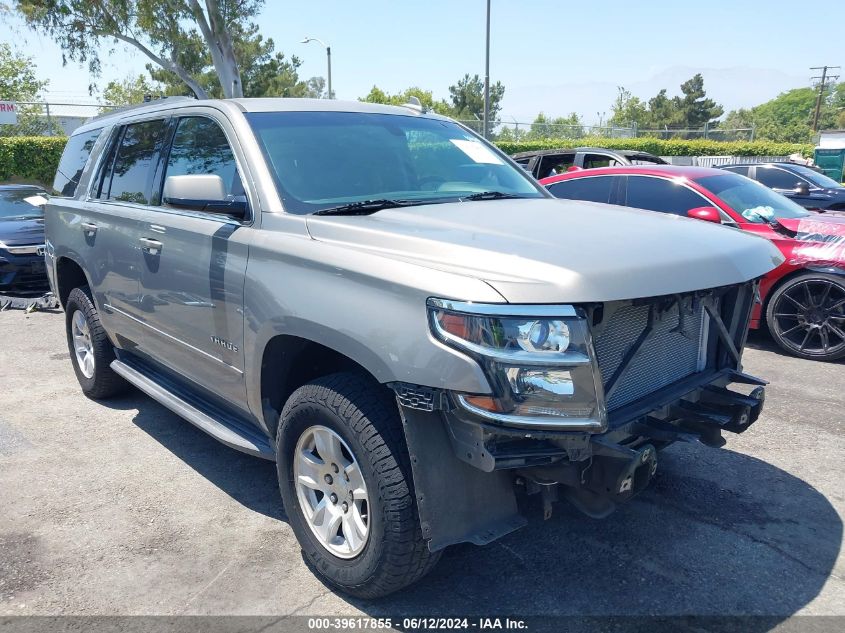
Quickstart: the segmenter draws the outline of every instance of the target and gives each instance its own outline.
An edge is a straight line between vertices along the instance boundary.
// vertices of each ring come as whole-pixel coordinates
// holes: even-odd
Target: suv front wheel
[[[277,464],[281,493],[287,515],[308,562],[324,580],[350,594],[365,598],[384,596],[415,582],[430,570],[440,557],[430,552],[421,534],[407,451],[395,400],[384,387],[358,374],[341,373],[320,378],[296,390],[286,403],[279,424],[277,447]]]

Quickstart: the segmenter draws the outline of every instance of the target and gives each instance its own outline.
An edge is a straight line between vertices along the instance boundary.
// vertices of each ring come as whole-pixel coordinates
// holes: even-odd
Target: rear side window
[[[775,167],[770,167],[758,166],[756,173],[758,181],[771,188],[789,190],[795,188],[799,182],[804,180],[797,175],[788,171]]]
[[[127,125],[103,174],[103,179],[98,198],[143,204],[148,204],[153,174],[165,136],[166,124],[164,120],[153,120]]]
[[[615,177],[607,176],[576,178],[552,184],[547,187],[550,193],[556,197],[561,198],[605,203],[609,203]]]
[[[703,206],[711,206],[709,202],[699,194],[691,190],[684,185],[670,180],[655,177],[629,176],[627,188],[627,206],[636,208],[685,216],[688,210]]]
[[[166,167],[165,177],[183,175],[206,174],[215,174],[222,178],[226,195],[244,195],[244,189],[237,168],[234,155],[223,131],[215,121],[205,117],[185,117],[179,121],[173,140]]]
[[[749,176],[749,166],[732,166],[730,167],[723,167],[724,170],[744,176]]]
[[[93,147],[102,130],[98,129],[74,135],[69,138],[62,155],[53,184],[53,195],[65,197],[73,197]]]
[[[563,154],[543,156],[540,168],[540,178],[548,177],[565,173],[569,168],[575,164],[575,152]]]

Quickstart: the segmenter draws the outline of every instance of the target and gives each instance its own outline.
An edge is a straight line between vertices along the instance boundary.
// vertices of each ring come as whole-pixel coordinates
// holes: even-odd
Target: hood
[[[43,217],[29,219],[12,219],[6,220],[0,219],[0,241],[10,246],[17,246],[37,244],[43,244],[45,241],[44,226],[44,221]]]
[[[787,229],[792,237],[801,244],[791,252],[790,265],[811,264],[842,266],[845,262],[845,216],[830,216],[826,214],[815,214],[811,217],[796,219],[778,219],[778,223]]]
[[[784,260],[779,251],[769,240],[713,224],[676,216],[595,203],[542,198],[449,203],[380,211],[368,216],[307,216],[308,227],[313,239],[333,242],[432,268],[480,278],[495,288],[510,303],[556,303],[604,301],[671,294],[743,282],[767,273]]]

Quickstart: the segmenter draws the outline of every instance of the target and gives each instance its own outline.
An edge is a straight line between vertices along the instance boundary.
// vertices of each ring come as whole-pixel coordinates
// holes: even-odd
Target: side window
[[[143,204],[148,204],[154,169],[164,140],[166,125],[164,119],[130,124],[125,127],[119,142],[113,149],[113,156],[108,157],[110,162],[104,170],[102,182],[98,194],[99,198]]]
[[[180,119],[173,140],[167,161],[164,177],[184,175],[211,174],[221,176],[226,196],[244,196],[245,192],[237,168],[234,155],[223,131],[215,121],[206,117],[194,116]]]
[[[684,185],[667,179],[629,175],[628,180],[626,205],[630,207],[685,216],[690,209],[703,206],[710,206],[709,202],[699,194],[691,190]]]
[[[770,167],[758,166],[756,172],[758,181],[771,188],[790,190],[795,188],[797,183],[804,180],[797,175],[776,167]]]
[[[618,166],[622,164],[613,158],[609,156],[597,154],[586,154],[584,158],[584,162],[583,164],[585,169],[613,166]]]
[[[614,177],[607,176],[575,178],[551,184],[547,187],[550,193],[558,198],[608,203],[614,183]]]
[[[731,166],[729,167],[724,167],[725,171],[727,171],[748,177],[749,173],[749,166]]]
[[[98,129],[71,136],[64,149],[53,184],[53,195],[65,197],[73,197],[93,147],[102,129]]]
[[[575,162],[575,152],[570,153],[550,155],[542,157],[542,163],[540,169],[540,177],[543,178],[561,174],[566,172]]]

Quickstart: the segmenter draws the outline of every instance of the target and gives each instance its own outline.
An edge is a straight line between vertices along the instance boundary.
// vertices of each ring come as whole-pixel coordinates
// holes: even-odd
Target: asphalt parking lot
[[[448,550],[434,572],[417,586],[375,603],[349,599],[326,588],[309,571],[284,516],[272,464],[225,448],[138,392],[104,404],[84,399],[73,376],[63,334],[63,313],[0,312],[0,335],[4,349],[0,367],[0,615],[111,614],[316,614],[420,615],[481,614],[675,615],[748,614],[784,618],[797,614],[845,615],[845,559],[841,552],[845,504],[845,365],[804,361],[781,355],[760,334],[753,337],[745,358],[747,371],[771,379],[766,410],[758,424],[742,436],[729,435],[726,449],[717,450],[698,445],[675,445],[662,454],[657,479],[648,491],[604,521],[585,518],[562,503],[548,522],[535,515],[529,526],[487,547],[461,546]]]

